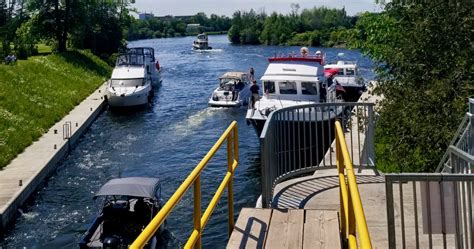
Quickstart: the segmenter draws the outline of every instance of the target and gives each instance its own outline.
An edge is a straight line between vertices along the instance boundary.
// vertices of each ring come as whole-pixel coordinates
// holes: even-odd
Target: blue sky
[[[323,6],[334,8],[340,8],[344,7],[349,15],[354,15],[363,11],[377,12],[381,10],[380,6],[375,4],[375,0],[308,0],[304,1],[286,0],[135,0],[131,7],[135,8],[140,12],[152,13],[156,16],[169,15],[192,15],[198,12],[204,12],[209,15],[213,13],[220,15],[224,15],[231,16],[235,10],[248,10],[252,8],[256,10],[264,9],[268,13],[275,11],[282,13],[288,13],[291,9],[290,7],[291,3],[298,3],[301,8],[309,8]]]

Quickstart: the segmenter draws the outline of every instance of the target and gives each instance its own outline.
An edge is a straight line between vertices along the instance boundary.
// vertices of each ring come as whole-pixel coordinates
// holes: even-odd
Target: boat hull
[[[152,96],[152,91],[147,91],[149,92],[145,92],[127,95],[121,94],[123,95],[116,95],[112,93],[108,92],[106,96],[107,98],[107,103],[112,107],[129,107],[140,106],[145,105],[149,103]]]

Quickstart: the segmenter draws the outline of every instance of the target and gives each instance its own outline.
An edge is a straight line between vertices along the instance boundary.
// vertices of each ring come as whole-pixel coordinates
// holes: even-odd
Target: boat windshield
[[[137,54],[122,54],[124,55],[119,55],[117,59],[116,66],[125,66],[130,65],[137,66],[141,66],[145,64],[144,57],[143,55]]]
[[[111,82],[111,87],[135,87],[142,86],[145,84],[145,80],[142,78],[138,78],[136,79],[112,79]]]

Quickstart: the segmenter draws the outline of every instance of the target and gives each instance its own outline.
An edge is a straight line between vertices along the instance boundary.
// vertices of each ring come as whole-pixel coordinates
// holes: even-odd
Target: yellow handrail
[[[238,164],[238,133],[237,122],[233,121],[206,155],[178,188],[158,213],[146,227],[129,248],[134,249],[143,248],[153,236],[161,225],[184,195],[193,183],[194,201],[194,215],[193,213],[194,228],[184,248],[201,248],[201,240],[202,232],[219,200],[226,187],[228,190],[228,216],[229,220],[228,227],[229,237],[234,227],[233,208],[233,178],[234,172]],[[201,193],[200,174],[210,160],[215,154],[227,139],[227,172],[205,211],[201,217]]]
[[[353,169],[352,161],[350,157],[342,128],[340,122],[336,120],[336,163],[338,170],[340,190],[340,197],[341,233],[345,242],[348,242],[349,248],[357,248],[356,231],[356,227],[359,237],[359,244],[361,248],[372,248],[364,212],[360,197],[355,175]]]

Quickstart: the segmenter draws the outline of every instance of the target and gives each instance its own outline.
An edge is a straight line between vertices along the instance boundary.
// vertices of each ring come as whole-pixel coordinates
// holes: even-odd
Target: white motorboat
[[[111,78],[107,84],[106,93],[106,97],[108,104],[112,107],[127,107],[144,105],[150,102],[154,92],[154,88],[158,86],[161,83],[159,62],[155,60],[153,48],[143,47],[129,48],[126,53],[120,54],[117,59],[115,68],[113,70]]]
[[[306,47],[305,53],[300,56],[291,55],[287,56],[269,58],[269,64],[261,80],[263,88],[263,96],[249,104],[246,116],[248,123],[252,124],[256,130],[259,137],[266,121],[270,114],[274,111],[282,108],[326,102],[341,102],[336,97],[335,86],[325,87],[326,79],[324,75],[323,64],[324,57],[320,56],[309,56]],[[342,112],[342,108],[337,108],[331,112],[320,111],[306,114],[311,116],[306,117],[306,120],[326,121],[329,119],[333,119]],[[291,117],[286,121],[291,121]],[[293,120],[297,122],[302,120]]]
[[[209,100],[209,105],[217,107],[239,107],[247,104],[250,97],[249,78],[248,74],[244,72],[227,72],[222,75],[219,79],[219,87],[216,88],[212,94]]]
[[[364,80],[359,74],[358,67],[356,62],[342,61],[338,61],[334,64],[328,64],[324,66],[325,72],[338,71],[334,78],[344,89],[344,91],[342,94],[343,99],[348,102],[356,102],[362,94],[366,89],[366,85]]]
[[[207,34],[203,33],[202,34],[198,34],[196,38],[193,43],[193,49],[196,50],[210,50],[213,48],[209,46],[208,42],[208,38]]]

